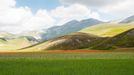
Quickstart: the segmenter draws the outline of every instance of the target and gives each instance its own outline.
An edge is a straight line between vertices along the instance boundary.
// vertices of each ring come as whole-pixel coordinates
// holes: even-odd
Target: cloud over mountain
[[[96,7],[101,7],[111,4],[115,4],[116,2],[116,4],[120,2],[121,1],[126,1],[124,0],[60,0],[61,2],[62,3],[66,5],[68,5],[72,4],[77,3],[89,6]]]
[[[134,4],[134,0],[60,0],[62,4],[67,5],[71,5],[75,3],[77,3],[82,5],[86,5],[87,6],[93,10],[95,10],[100,13],[104,13],[102,14],[104,15],[108,14],[108,18],[113,18],[114,16],[114,19],[126,18],[124,17],[132,15],[134,14],[134,8],[133,10]]]
[[[72,4],[74,5],[66,6],[60,6],[55,9],[51,11],[52,16],[60,21],[58,22],[62,24],[72,20],[80,20],[78,21],[89,18],[93,18],[100,19],[99,14],[96,12],[91,11],[89,8],[83,5],[77,4]]]
[[[24,31],[28,31],[37,30],[43,28],[48,28],[54,25],[58,24],[62,24],[74,19],[80,20],[88,18],[95,18],[99,19],[99,14],[95,12],[92,12],[90,9],[83,5],[78,4],[74,4],[69,6],[60,5],[62,6],[57,7],[54,9],[47,11],[49,10],[44,9],[40,9],[35,13],[36,14],[32,13],[31,8],[27,7],[28,6],[24,7],[16,7],[16,1],[14,0],[1,0],[0,3],[0,31],[6,31],[14,33],[18,33]]]
[[[134,4],[134,0],[59,0],[61,3],[62,4],[58,6],[53,9],[49,10],[45,9],[39,9],[34,13],[33,13],[31,8],[27,6],[23,6],[19,7],[16,6],[17,2],[16,0],[0,0],[0,31],[6,31],[14,33],[18,33],[24,31],[29,31],[38,30],[44,28],[44,29],[47,28],[51,27],[55,25],[63,25],[63,24],[72,20],[80,20],[89,18],[93,18],[101,20],[107,20],[105,21],[116,19],[120,19],[134,14],[134,8],[133,10]]]

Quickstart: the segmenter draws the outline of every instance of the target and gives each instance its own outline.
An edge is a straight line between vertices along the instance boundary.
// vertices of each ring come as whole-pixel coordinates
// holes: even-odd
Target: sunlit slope
[[[85,48],[89,47],[90,43],[94,40],[98,39],[100,38],[94,35],[93,35],[89,34],[91,35],[84,33],[73,33],[68,35],[67,35],[52,39],[46,42],[40,43],[36,45],[22,49],[21,48],[21,52],[22,50],[27,51],[37,51],[52,50],[72,50]]]
[[[132,28],[134,28],[134,24],[130,23],[131,24],[120,24],[110,23],[107,23],[103,24],[97,25],[90,27],[86,28],[80,31],[81,32],[88,33],[96,35],[103,37],[112,37],[126,31]]]
[[[16,39],[6,40],[2,40],[1,38],[0,43],[0,50],[12,50],[19,49],[24,47],[29,46],[32,44],[30,41],[25,38],[18,38]]]
[[[101,50],[107,49],[105,50],[109,49],[122,48],[133,48],[134,46],[134,28],[133,28],[129,30],[120,34],[108,39],[101,42],[93,47],[91,48],[94,49],[103,49]]]
[[[0,32],[0,38],[9,37],[15,36],[13,34],[5,32]]]
[[[36,45],[31,46],[20,50],[21,51],[37,51],[52,50],[61,50],[70,49],[70,50],[74,48],[77,49],[81,49],[79,48],[82,44],[83,46],[86,42],[81,41],[77,40],[80,38],[76,38],[75,39],[76,35],[71,38],[71,40],[70,42],[70,37],[72,37],[72,35],[70,34],[71,35],[66,35],[62,37],[55,38],[51,40],[44,42],[40,43]],[[89,35],[90,38],[91,36],[91,34],[96,35],[103,37],[111,37],[116,36],[129,30],[133,28],[134,28],[134,24],[120,24],[110,23],[107,23],[103,24],[97,25],[90,27],[89,27],[80,31],[81,32],[85,32],[81,34],[88,33]],[[104,38],[100,39],[100,37],[98,40],[94,40],[89,43],[87,48],[91,46],[95,46],[99,44],[102,41],[106,40],[108,38],[104,39],[106,38],[102,39]],[[75,45],[78,46],[77,48],[73,47],[72,43],[73,45],[73,43],[75,44],[72,40],[75,40],[79,42]],[[84,36],[79,34],[76,34],[81,36],[79,37],[83,37],[82,38],[86,36]]]
[[[17,51],[23,52],[21,51],[27,52],[32,51],[32,52],[36,51],[34,52],[39,51],[45,50],[44,49],[46,46],[47,45],[49,44],[49,41],[44,42],[40,43],[34,45],[22,48],[18,49]]]

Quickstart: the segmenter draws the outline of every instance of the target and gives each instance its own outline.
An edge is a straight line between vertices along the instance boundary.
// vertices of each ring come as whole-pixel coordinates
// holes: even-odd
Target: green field
[[[134,75],[134,66],[133,68],[134,62],[134,53],[132,52],[100,52],[82,53],[52,53],[38,52],[36,53],[1,53],[0,56],[0,75]]]

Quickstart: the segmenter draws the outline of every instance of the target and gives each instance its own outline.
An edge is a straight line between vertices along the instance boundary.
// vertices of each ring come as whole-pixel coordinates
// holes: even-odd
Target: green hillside
[[[126,31],[132,28],[134,28],[134,24],[130,23],[131,24],[116,24],[112,23],[114,24],[110,23],[107,23],[103,24],[97,25],[90,27],[86,28],[81,30],[80,32],[88,33],[96,35],[103,37],[112,37]]]
[[[35,51],[50,50],[65,50],[69,49],[71,50],[76,49],[87,48],[89,47],[95,49],[109,49],[109,47],[112,48],[110,47],[114,48],[116,46],[112,45],[112,46],[107,43],[108,44],[104,44],[104,47],[98,46],[101,44],[106,41],[110,39],[115,39],[113,38],[112,38],[113,37],[118,35],[118,37],[121,33],[125,35],[124,31],[125,32],[133,28],[134,28],[134,25],[132,24],[118,24],[104,23],[106,24],[102,24],[94,26],[84,29],[79,32],[82,32],[78,34],[78,33],[67,35],[61,37],[55,38],[45,42],[40,43],[36,45],[31,46],[26,48],[24,48],[21,50],[28,51]],[[126,40],[126,42],[124,44],[131,44],[131,43],[127,41],[132,38],[134,37],[134,36],[133,36],[129,38],[128,37],[130,36],[127,36],[128,40]],[[120,38],[117,40],[116,41],[124,42],[125,36],[122,40]],[[99,39],[91,40],[91,37],[94,37],[92,36],[96,37]],[[101,37],[105,37],[105,38],[99,38]],[[106,37],[111,37],[111,38],[108,38]],[[98,36],[93,36],[95,35],[96,35]],[[100,37],[98,37],[99,35]],[[123,45],[123,43],[121,44]],[[121,45],[120,43],[119,45]],[[87,33],[89,34],[86,34]],[[92,34],[94,35],[91,35]],[[88,38],[90,39],[87,39]],[[91,42],[88,42],[89,41]],[[133,41],[132,42],[133,44]]]
[[[40,43],[36,45],[32,46],[22,49],[23,50],[27,51],[31,50],[34,51],[35,49],[35,51],[50,50],[72,50],[84,48],[87,48],[93,40],[99,39],[100,37],[93,35],[89,34],[91,35],[84,33],[79,33],[81,32],[77,33],[73,33],[69,35],[62,36],[57,38],[52,39],[46,42]]]
[[[100,43],[93,46],[92,49],[100,49],[104,50],[105,49],[109,49],[122,48],[133,48],[134,46],[134,28],[133,28],[129,30],[120,34],[108,39],[104,40],[103,39]]]
[[[22,37],[14,39],[6,40],[7,41],[0,39],[0,50],[13,50],[18,49],[32,45],[32,43],[28,40],[25,38],[20,38]]]
[[[11,37],[15,35],[7,32],[0,32],[0,38],[9,37]]]

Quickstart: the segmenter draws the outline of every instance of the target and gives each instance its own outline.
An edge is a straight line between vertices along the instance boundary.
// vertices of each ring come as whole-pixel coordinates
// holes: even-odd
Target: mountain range
[[[132,40],[134,40],[133,38],[134,22],[133,18],[134,16],[132,16],[125,19],[118,23],[111,23],[101,21],[94,19],[86,19],[81,21],[73,20],[69,22],[64,24],[65,25],[56,26],[49,28],[46,30],[36,31],[26,32],[19,34],[12,34],[5,32],[1,32],[0,35],[0,50],[2,49],[6,50],[10,49],[15,50],[13,49],[28,50],[42,51],[47,50],[54,50],[61,49],[65,50],[72,49],[70,50],[81,49],[111,49],[123,47],[134,47],[133,41],[129,41]]]
[[[87,19],[80,21],[78,21],[74,20],[67,23],[63,25],[59,26],[55,26],[50,28],[45,31],[47,32],[41,35],[42,37],[43,39],[44,37],[44,41],[46,38],[46,40],[54,38],[68,34],[79,31],[84,28],[98,24],[102,23],[104,22],[94,19],[90,18],[92,19]]]

